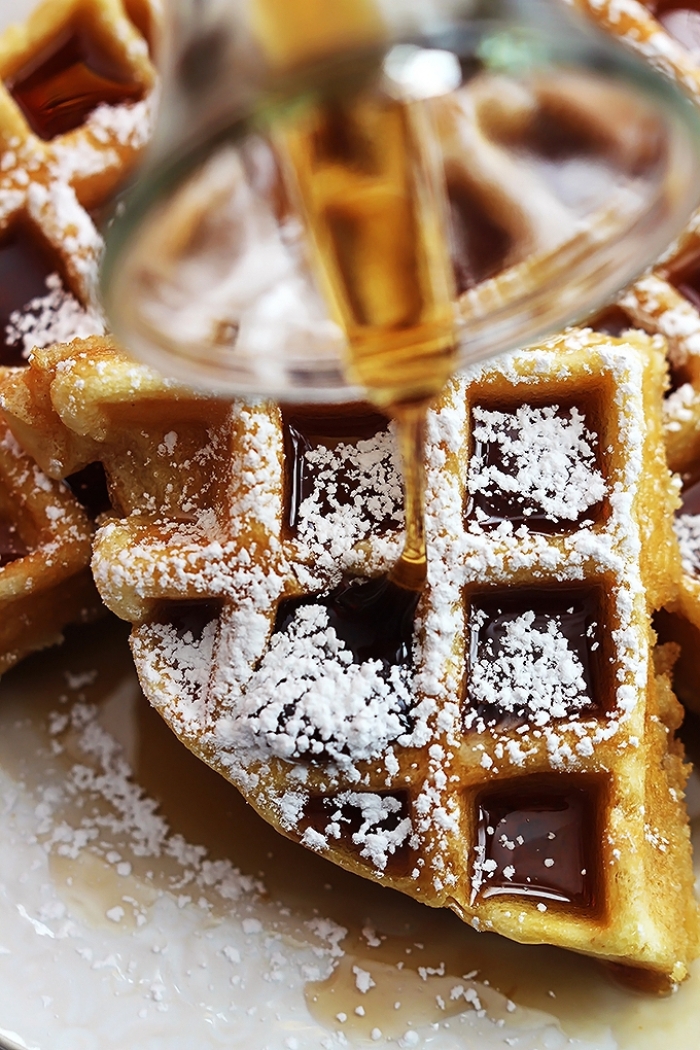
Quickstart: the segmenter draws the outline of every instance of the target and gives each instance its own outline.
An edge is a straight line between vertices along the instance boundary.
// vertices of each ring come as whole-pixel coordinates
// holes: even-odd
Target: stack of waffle
[[[154,73],[145,32],[151,39],[155,24],[148,1],[123,5],[120,0],[51,0],[39,7],[25,24],[11,27],[0,38],[0,374],[24,367],[32,348],[104,331],[97,296],[97,268],[103,242],[97,228],[148,139]],[[25,454],[0,419],[0,669],[5,670],[27,652],[58,640],[63,625],[95,614],[101,606],[89,570],[92,517],[107,506],[98,469],[69,479],[68,486],[48,479]]]
[[[106,606],[133,623],[132,648],[144,691],[183,742],[235,784],[275,828],[348,869],[455,912],[474,926],[524,941],[553,943],[596,956],[648,989],[683,980],[700,944],[683,788],[688,771],[675,734],[683,715],[669,682],[678,646],[656,644],[653,617],[670,626],[689,617],[692,598],[687,542],[673,532],[679,486],[666,461],[688,481],[696,479],[697,322],[688,267],[692,230],[662,263],[592,325],[481,367],[453,382],[430,414],[427,452],[429,581],[418,602],[378,583],[368,608],[357,580],[380,579],[402,550],[402,488],[392,427],[365,404],[336,408],[232,402],[203,397],[134,364],[97,329],[95,305],[65,263],[59,289],[87,319],[82,340],[40,339],[24,302],[9,327],[33,347],[26,365],[2,374],[2,405],[15,438],[55,485],[101,466],[108,494],[93,542],[93,575]],[[18,61],[5,73],[8,91],[37,75]],[[61,182],[63,196],[79,200],[79,180]],[[610,22],[619,5],[590,7]],[[10,543],[29,534],[10,524]],[[669,361],[674,391],[664,399]]]

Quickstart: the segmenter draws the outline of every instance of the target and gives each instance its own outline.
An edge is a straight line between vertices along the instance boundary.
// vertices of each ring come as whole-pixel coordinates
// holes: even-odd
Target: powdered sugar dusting
[[[683,514],[675,516],[674,523],[674,529],[679,542],[683,571],[691,576],[700,577],[700,515]]]
[[[97,580],[118,609],[120,597],[112,581],[118,568],[120,589],[152,599],[164,585],[169,595],[220,597],[224,604],[211,648],[191,639],[186,657],[176,633],[148,623],[147,603],[134,636],[134,652],[144,686],[161,713],[183,738],[256,801],[272,822],[313,849],[367,868],[374,878],[385,878],[391,853],[354,839],[359,820],[309,818],[309,806],[321,799],[331,815],[350,804],[373,813],[374,799],[407,797],[405,852],[416,894],[444,902],[455,901],[483,925],[501,928],[486,899],[472,903],[462,884],[467,850],[470,876],[478,863],[473,842],[463,842],[468,801],[460,785],[522,775],[532,768],[584,775],[621,754],[634,767],[644,724],[650,665],[647,597],[640,559],[642,529],[651,523],[640,519],[639,501],[646,443],[645,392],[649,375],[660,375],[658,348],[636,335],[628,344],[574,331],[561,339],[474,369],[452,383],[428,418],[426,456],[429,577],[413,620],[413,666],[387,670],[374,660],[355,661],[331,625],[326,600],[342,575],[376,576],[400,548],[400,530],[390,538],[339,527],[331,537],[314,528],[321,501],[312,497],[303,539],[285,532],[283,419],[265,405],[237,406],[231,417],[230,499],[217,516],[222,541],[203,545],[190,528],[186,546],[164,544],[156,564],[133,538],[128,520],[101,529],[96,545]],[[502,480],[468,463],[470,405],[485,407],[472,417],[482,437],[514,457],[509,475],[522,475],[518,491],[571,525],[562,531],[534,532],[521,517],[488,528],[465,513],[470,478],[500,486]],[[602,698],[583,661],[594,640],[576,641],[557,615],[535,620],[527,588],[605,594],[595,628],[613,661],[606,660]],[[516,578],[522,601],[492,654],[481,650],[469,669],[470,594],[511,587]],[[336,459],[322,451],[318,465],[330,494],[351,458],[349,440]],[[580,407],[584,399],[591,418],[604,418],[616,448],[602,450]],[[373,480],[386,470],[391,492],[393,464],[376,443],[369,449]],[[495,723],[467,716],[474,702],[508,715]],[[493,412],[505,386],[522,412]],[[385,809],[372,833],[395,829]],[[298,601],[290,620],[281,619],[280,602]],[[673,487],[655,494],[659,514]],[[585,514],[604,499],[605,514]],[[338,501],[338,517],[354,513]],[[534,457],[526,442],[532,433],[536,449]]]
[[[519,406],[514,413],[492,411],[476,405],[473,410],[474,422],[473,438],[483,446],[497,450],[500,462],[489,466],[483,456],[478,454],[472,459],[469,472],[469,489],[472,494],[479,492],[489,495],[498,490],[515,494],[541,510],[552,520],[574,520],[605,496],[605,482],[597,466],[592,434],[585,427],[585,418],[575,406],[560,414],[556,406],[534,407],[527,405]],[[523,513],[526,517],[533,512],[532,506],[524,505]]]
[[[534,626],[535,613],[528,611],[505,625],[504,636],[496,653],[488,647],[472,668],[470,679],[470,698],[472,702],[493,705],[508,713],[527,711],[529,720],[536,726],[546,725],[553,719],[566,717],[572,709],[579,710],[592,705],[592,699],[588,694],[579,657],[570,647],[555,620],[551,620],[543,631]],[[471,711],[467,717],[468,724],[476,717]]]
[[[8,345],[23,345],[22,356],[26,358],[34,348],[42,348],[58,342],[69,342],[76,338],[87,338],[91,336],[104,334],[104,321],[94,310],[83,307],[73,295],[65,289],[57,273],[46,277],[47,295],[32,300],[20,311],[15,311],[11,314],[5,331]]]
[[[407,729],[407,713],[412,703],[409,671],[394,664],[386,673],[379,660],[370,660],[358,665],[328,622],[328,611],[321,606],[311,605],[298,609],[288,630],[274,635],[262,663],[251,677],[237,717],[245,720],[247,731],[274,754],[287,759],[318,755],[324,756],[341,765],[382,755],[390,742],[411,743]]]
[[[353,811],[359,815],[359,827],[348,835],[354,845],[360,847],[359,853],[379,872],[385,871],[390,858],[412,838],[412,827],[410,818],[406,816],[401,817],[402,805],[399,799],[390,795],[383,796],[369,792],[344,791],[328,800],[328,817],[322,833],[308,827],[302,837],[302,842],[319,851],[327,849],[333,842],[342,839],[344,828],[350,821],[349,813]]]
[[[299,540],[315,549],[325,548],[332,558],[375,533],[379,524],[388,519],[398,527],[403,525],[402,485],[398,452],[392,426],[391,431],[379,433],[375,438],[361,440],[355,444],[340,443],[333,448],[320,445],[307,451],[304,456],[315,471],[314,490],[299,506],[297,531]]]

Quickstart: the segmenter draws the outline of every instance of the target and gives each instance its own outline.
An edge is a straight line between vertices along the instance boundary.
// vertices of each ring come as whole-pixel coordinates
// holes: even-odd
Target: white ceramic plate
[[[144,701],[132,670],[124,626],[110,620],[73,631],[65,646],[36,656],[2,679],[0,693],[0,1041],[37,1050],[204,1050],[221,1047],[255,1050],[326,1050],[342,1046],[430,1047],[434,1050],[513,1048],[520,1050],[661,1050],[697,1050],[700,1027],[700,965],[676,995],[664,1001],[638,997],[614,987],[592,961],[549,948],[522,947],[466,927],[456,919],[346,873],[280,837],[251,812],[236,791],[187,752]]]

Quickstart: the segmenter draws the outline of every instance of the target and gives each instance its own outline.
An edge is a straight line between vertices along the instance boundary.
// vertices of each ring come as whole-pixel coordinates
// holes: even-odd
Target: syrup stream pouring
[[[397,421],[406,490],[406,548],[390,575],[391,584],[419,594],[426,576],[423,440],[427,408],[457,368],[536,338],[599,306],[666,245],[697,202],[698,117],[687,100],[612,41],[596,36],[559,5],[539,0],[434,0],[418,6],[375,0],[254,0],[245,16],[211,5],[209,23],[179,0],[180,53],[171,64],[152,162],[112,231],[103,273],[104,298],[115,330],[129,349],[168,374],[227,392],[266,394],[287,402],[369,399]]]

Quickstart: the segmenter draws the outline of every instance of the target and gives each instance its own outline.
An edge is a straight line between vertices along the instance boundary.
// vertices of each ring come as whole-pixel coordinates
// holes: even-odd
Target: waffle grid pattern
[[[21,405],[19,387],[34,384],[34,404],[50,405],[54,445],[73,441],[71,465],[96,456],[105,462],[112,489],[132,496],[98,532],[92,568],[106,604],[136,625],[131,643],[145,692],[184,742],[237,785],[276,827],[348,868],[387,882],[431,904],[451,906],[473,925],[523,940],[550,941],[680,979],[694,943],[695,910],[678,891],[670,930],[655,903],[654,888],[690,879],[689,847],[679,798],[685,773],[672,737],[680,716],[665,677],[654,674],[650,614],[673,599],[679,559],[670,525],[675,489],[665,468],[660,413],[664,368],[663,352],[644,336],[627,343],[574,332],[542,349],[523,352],[454,384],[431,419],[428,461],[430,581],[417,612],[409,719],[385,709],[368,734],[337,724],[325,739],[337,742],[336,762],[283,753],[277,723],[265,713],[276,693],[274,677],[254,686],[281,632],[274,633],[280,602],[328,593],[343,575],[376,575],[386,570],[400,549],[399,528],[353,543],[326,559],[284,525],[288,515],[283,414],[266,404],[228,406],[160,388],[154,376],[110,350],[94,372],[94,350],[56,348],[19,375],[13,397]],[[572,521],[544,533],[506,521],[485,526],[465,511],[475,448],[471,425],[475,410],[510,412],[521,406],[577,406],[596,436],[595,459],[606,491]],[[528,723],[516,717],[473,717],[474,668],[480,642],[474,607],[502,613],[499,596],[507,593],[520,603],[506,625],[544,601],[541,624],[564,624],[570,603],[589,602],[593,624],[585,647],[602,647],[603,659],[593,673],[593,704]],[[539,846],[505,863],[501,840],[514,825],[531,827],[534,813],[558,827],[564,853],[542,858]],[[167,492],[194,460],[209,480],[204,498],[175,504]],[[137,432],[136,418],[150,419],[170,398],[170,420],[150,424],[151,459],[122,454]],[[564,856],[588,857],[565,875]],[[134,472],[146,461],[152,478]]]

